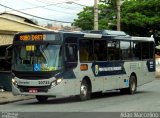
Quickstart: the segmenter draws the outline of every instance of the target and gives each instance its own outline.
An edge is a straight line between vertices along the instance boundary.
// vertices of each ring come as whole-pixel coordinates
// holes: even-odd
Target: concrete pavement
[[[4,104],[12,102],[25,100],[29,99],[33,99],[35,97],[33,96],[22,96],[18,95],[20,96],[15,96],[11,93],[13,92],[9,92],[5,91],[4,92],[0,92],[0,105],[3,104]]]

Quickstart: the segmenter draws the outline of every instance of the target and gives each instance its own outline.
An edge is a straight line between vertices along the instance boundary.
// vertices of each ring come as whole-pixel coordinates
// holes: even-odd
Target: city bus
[[[14,36],[13,45],[12,70],[13,77],[12,80],[12,89],[13,95],[34,95],[39,102],[43,102],[47,101],[48,97],[52,96],[56,97],[77,96],[82,101],[90,99],[92,93],[98,92],[102,93],[111,90],[119,90],[124,93],[133,94],[137,91],[137,86],[139,86],[152,81],[155,79],[155,63],[154,48],[155,46],[153,37],[134,37],[127,35],[121,36],[113,34],[106,35],[90,33],[76,32],[50,31],[33,31],[31,32],[25,32],[19,33]]]

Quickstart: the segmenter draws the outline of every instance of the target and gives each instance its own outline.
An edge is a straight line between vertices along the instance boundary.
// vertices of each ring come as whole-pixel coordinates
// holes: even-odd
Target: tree
[[[115,28],[115,26],[113,25],[109,25],[109,23],[111,24],[115,24],[114,15],[115,17],[115,10],[110,6],[112,5],[100,4],[98,5],[99,13],[98,17],[99,21],[99,29],[104,29]],[[74,23],[71,25],[77,26],[83,29],[84,30],[92,30],[93,28],[94,12],[93,14],[94,10],[93,10],[94,8],[92,7],[85,7],[82,12],[81,12],[77,14],[78,16],[78,18],[76,19],[74,19]]]
[[[150,35],[149,29],[150,30],[159,30],[160,26],[160,7],[159,0],[132,0],[124,2],[122,6],[121,7],[121,24],[122,30],[126,31],[127,32],[131,35],[144,36]]]
[[[143,36],[149,36],[151,35],[149,31],[154,31],[151,33],[155,34],[155,31],[160,29],[160,5],[159,0],[124,0],[123,4],[121,6],[121,30],[125,31],[126,32],[130,35]],[[111,3],[109,4],[99,4],[98,9],[99,7],[99,29],[116,29],[116,16],[116,0],[111,0]],[[77,26],[82,28],[84,30],[89,30],[93,29],[93,17],[94,19],[93,12],[93,7],[87,7],[83,9],[83,11],[78,14],[78,18],[74,20],[74,22],[73,24]]]
[[[89,29],[87,30],[93,29],[93,16],[94,18],[93,13],[93,7],[85,7],[82,12],[81,12],[77,14],[78,16],[78,18],[76,19],[74,19],[74,21],[73,25],[76,26],[80,27],[84,30],[85,30]]]

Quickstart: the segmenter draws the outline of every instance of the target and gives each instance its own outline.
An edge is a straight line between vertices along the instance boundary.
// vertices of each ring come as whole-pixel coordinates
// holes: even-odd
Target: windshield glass
[[[53,45],[48,44],[44,45],[26,45],[16,46],[14,49],[14,66],[13,66],[15,71],[52,71],[61,69],[62,65],[62,56],[60,48],[60,45]]]

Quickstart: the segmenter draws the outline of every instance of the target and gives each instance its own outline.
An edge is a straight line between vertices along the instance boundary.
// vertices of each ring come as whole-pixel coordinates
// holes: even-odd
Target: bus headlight
[[[12,79],[13,86],[14,84],[17,88],[18,84],[17,81],[14,79]]]
[[[53,87],[59,84],[63,81],[63,78],[59,78],[57,79],[51,83],[52,88]]]
[[[56,80],[58,85],[59,84],[61,83],[63,79],[61,78],[60,78]]]

